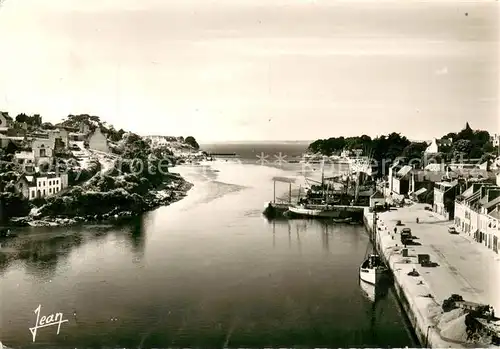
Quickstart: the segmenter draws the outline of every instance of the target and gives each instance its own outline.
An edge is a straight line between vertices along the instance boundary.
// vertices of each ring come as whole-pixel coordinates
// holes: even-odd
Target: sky
[[[237,140],[310,140],[337,136],[378,135],[399,132],[411,139],[426,140],[462,129],[468,120],[473,129],[485,129],[492,133],[500,133],[500,122],[498,92],[499,6],[497,1],[465,2],[453,0],[439,1],[253,0],[3,0],[0,11],[0,109],[14,116],[20,113],[39,114],[47,121],[56,122],[71,114],[92,114],[120,128],[144,135],[191,135],[201,142]]]

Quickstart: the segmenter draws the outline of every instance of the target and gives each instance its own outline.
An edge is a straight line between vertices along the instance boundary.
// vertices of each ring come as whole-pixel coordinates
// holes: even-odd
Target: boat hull
[[[373,285],[377,285],[380,281],[381,280],[384,273],[384,271],[380,268],[371,269],[365,268],[360,268],[359,275],[361,280],[368,283]]]
[[[312,208],[300,207],[290,206],[288,209],[290,213],[295,215],[308,217],[321,218],[340,218],[340,212],[337,210],[320,209]]]

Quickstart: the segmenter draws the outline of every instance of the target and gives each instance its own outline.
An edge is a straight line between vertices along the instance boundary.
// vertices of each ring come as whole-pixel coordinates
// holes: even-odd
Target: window
[[[49,188],[49,194],[53,193],[52,192],[52,188]]]
[[[43,194],[45,197],[46,193],[46,190],[44,188],[43,190]]]

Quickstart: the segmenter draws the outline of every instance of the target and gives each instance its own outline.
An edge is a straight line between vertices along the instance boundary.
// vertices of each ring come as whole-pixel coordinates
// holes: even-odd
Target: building
[[[51,164],[53,157],[53,147],[54,145],[52,139],[45,139],[37,138],[32,141],[32,150],[34,155],[35,161],[35,166],[39,166],[43,163]]]
[[[36,164],[34,152],[31,149],[30,151],[26,150],[22,150],[15,153],[13,158],[14,162],[15,163],[20,166],[25,173],[34,174],[35,172],[35,168]]]
[[[500,146],[500,134],[495,134],[490,136],[490,140],[493,146],[496,147]]]
[[[52,147],[53,149],[57,149],[60,147],[68,149],[69,147],[69,139],[70,141],[69,133],[66,129],[62,128],[60,128],[53,130],[49,130],[47,131],[49,140],[52,142]]]
[[[409,193],[412,167],[408,165],[403,165],[392,177],[392,192],[401,195],[405,195]]]
[[[497,172],[496,179],[496,185],[499,186],[500,186],[500,171],[498,174]]]
[[[8,113],[2,112],[0,112],[0,132],[3,132],[1,133],[7,132],[7,130],[13,127],[14,122],[12,118],[12,117],[9,116]]]
[[[388,181],[389,187],[388,185],[389,193],[392,193],[393,189],[393,180],[396,174],[403,166],[402,162],[398,159],[397,161],[396,159],[392,166],[389,167],[388,176]]]
[[[475,183],[462,194],[455,200],[455,224],[458,229],[467,234],[474,237],[475,240],[498,253],[500,232],[500,187],[494,185],[483,183]]]
[[[88,141],[89,143],[89,148],[95,150],[104,152],[108,153],[110,152],[106,137],[102,132],[100,128],[96,128],[96,129],[90,136]]]
[[[51,173],[43,176],[36,176],[38,175],[30,176],[24,175],[17,182],[16,186],[19,192],[26,198],[30,200],[47,197],[55,194],[66,188],[68,182],[67,178],[67,174],[63,174],[57,175],[55,173]]]
[[[434,193],[433,212],[439,215],[445,219],[449,220],[454,218],[454,211],[455,209],[454,204],[457,193],[458,180],[457,182],[456,180],[451,182],[439,182],[435,183],[434,188]]]
[[[379,191],[378,190],[370,196],[369,202],[369,206],[373,208],[376,204],[379,204],[384,205],[386,202],[384,195]]]
[[[427,188],[423,187],[416,191],[412,192],[410,196],[412,199],[413,200],[417,202],[425,202],[425,196],[426,196],[428,191]]]

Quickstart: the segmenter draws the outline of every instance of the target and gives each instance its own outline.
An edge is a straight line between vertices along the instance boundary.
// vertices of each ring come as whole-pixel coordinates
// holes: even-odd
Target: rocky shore
[[[18,217],[11,219],[10,225],[16,227],[31,226],[35,227],[50,226],[69,226],[78,224],[95,223],[119,223],[137,216],[143,213],[157,208],[161,206],[166,206],[180,200],[186,196],[188,191],[192,188],[193,184],[180,177],[174,181],[172,181],[158,189],[150,191],[144,200],[146,205],[135,211],[127,210],[122,210],[119,208],[114,209],[105,214],[93,215],[85,215],[72,217],[54,216],[45,216],[41,217],[36,211],[32,212],[29,216],[23,217]]]

